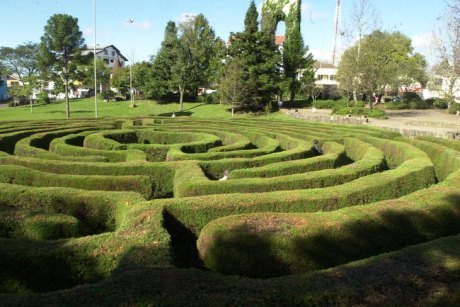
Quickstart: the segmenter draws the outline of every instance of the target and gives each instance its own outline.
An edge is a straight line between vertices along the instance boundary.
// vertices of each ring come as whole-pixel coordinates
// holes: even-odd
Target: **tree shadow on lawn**
[[[94,113],[94,111],[90,110],[78,110],[72,111],[71,109],[70,113],[71,115],[77,113],[75,114],[90,113]],[[55,114],[57,113],[62,114],[66,114],[65,110],[53,110],[51,111],[46,111],[46,113],[51,113]]]

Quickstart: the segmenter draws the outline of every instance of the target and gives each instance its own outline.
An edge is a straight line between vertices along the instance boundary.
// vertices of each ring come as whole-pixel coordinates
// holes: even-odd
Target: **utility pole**
[[[130,25],[130,49],[131,57],[130,62],[131,60],[130,67],[130,94],[131,106],[134,106],[134,94],[132,82],[132,72],[133,60],[132,41],[132,23],[135,21],[132,19],[130,19],[127,21]]]
[[[339,28],[340,10],[341,2],[340,0],[336,0],[336,7],[334,23],[334,39],[333,46],[332,61],[332,65],[335,66],[336,55],[337,49],[337,40]]]
[[[93,60],[94,64],[94,81],[95,109],[95,118],[98,118],[98,111],[97,92],[97,73],[96,62],[97,64],[96,57],[96,45],[97,41],[96,32],[96,4],[97,0],[94,0],[94,51],[93,49],[94,56]]]

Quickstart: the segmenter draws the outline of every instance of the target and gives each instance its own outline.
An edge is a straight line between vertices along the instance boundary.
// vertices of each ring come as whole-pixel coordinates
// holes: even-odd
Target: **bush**
[[[385,104],[385,108],[389,110],[396,110],[409,109],[409,105],[407,103],[401,102],[390,102]]]
[[[460,103],[454,103],[456,102],[452,103],[449,109],[449,113],[451,114],[455,114],[460,111]]]
[[[197,102],[200,102],[206,104],[212,104],[219,103],[219,97],[217,93],[206,94],[206,93],[197,98]]]
[[[427,103],[425,101],[421,100],[411,100],[409,103],[410,110],[411,109],[427,109],[428,107]]]
[[[346,106],[346,102],[344,105],[343,101],[329,100],[315,100],[317,101],[313,101],[312,106],[318,109],[331,109],[339,105],[342,106]]]
[[[378,109],[370,109],[363,107],[334,107],[332,111],[333,114],[340,115],[350,115],[361,116],[365,116],[373,118],[385,118],[385,111]]]
[[[44,91],[40,92],[37,96],[37,102],[39,103],[48,104],[50,103],[50,99],[47,92]]]
[[[104,100],[110,101],[111,100],[115,100],[116,93],[110,90],[106,90],[108,91],[103,91],[101,94]]]
[[[448,107],[448,102],[446,99],[440,98],[430,98],[425,100],[426,103],[428,108],[445,109],[449,108]]]
[[[403,102],[409,103],[415,101],[415,102],[419,102],[422,101],[421,97],[417,94],[413,92],[405,92],[403,95]]]

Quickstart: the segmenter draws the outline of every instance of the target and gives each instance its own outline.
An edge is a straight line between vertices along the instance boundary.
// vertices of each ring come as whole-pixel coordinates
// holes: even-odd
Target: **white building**
[[[115,66],[124,67],[125,63],[129,60],[126,57],[122,55],[119,49],[112,45],[102,46],[97,45],[96,50],[96,58],[101,59],[103,60],[108,67],[112,68]],[[82,53],[85,55],[94,52],[94,46],[88,46],[86,50]]]
[[[449,91],[450,83],[451,82],[448,78],[436,75],[432,78],[433,80],[429,82],[427,88],[423,90],[423,99],[436,98],[444,98]],[[455,100],[456,103],[460,103],[460,79],[457,79],[454,85],[453,91]]]

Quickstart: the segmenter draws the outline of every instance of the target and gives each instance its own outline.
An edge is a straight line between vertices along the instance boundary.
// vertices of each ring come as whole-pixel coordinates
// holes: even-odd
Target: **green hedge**
[[[391,170],[363,177],[341,185],[319,189],[284,191],[251,194],[247,193],[226,194],[163,200],[165,209],[179,220],[188,228],[196,232],[209,222],[220,217],[235,214],[257,212],[305,212],[330,211],[345,207],[374,202],[382,200],[396,198],[430,186],[435,182],[435,176],[432,164],[425,153],[410,145],[394,141],[374,139],[372,137],[375,146],[384,152],[387,161],[393,161],[388,165],[393,167],[395,162],[401,163],[397,167]]]
[[[21,235],[34,240],[10,240],[0,239],[0,292],[41,292],[68,288],[83,284],[93,283],[113,275],[115,270],[130,270],[151,265],[168,265],[172,262],[169,246],[169,234],[162,228],[163,218],[161,209],[149,206],[139,194],[127,192],[94,192],[62,188],[33,188],[7,184],[0,184],[0,207],[8,206],[9,210],[19,214],[25,210],[34,210],[42,212],[46,218],[41,221],[51,222],[62,215],[68,216],[67,219],[78,218],[79,234],[87,237],[63,239],[56,241],[40,241],[59,228],[59,223],[55,225],[35,223],[26,220],[22,222],[29,229]]]
[[[0,182],[29,186],[46,187],[67,187],[79,189],[90,190],[121,191],[130,191],[137,192],[147,199],[152,198],[152,183],[148,176],[142,175],[120,176],[107,176],[95,175],[91,176],[85,175],[67,175],[55,174],[29,169],[21,166],[7,165],[0,165]]]
[[[323,269],[386,252],[397,250],[406,246],[421,243],[460,232],[460,215],[457,199],[444,197],[450,193],[456,193],[456,187],[444,188],[437,187],[417,192],[400,200],[390,200],[370,205],[353,207],[328,213],[304,214],[293,214],[271,213],[232,216],[213,221],[202,230],[197,244],[202,258],[209,269],[226,274],[236,274],[254,277],[269,277]],[[410,201],[419,198],[424,201]],[[458,171],[455,176],[460,176]]]
[[[60,214],[47,214],[39,212],[20,210],[4,210],[0,210],[0,237],[4,238],[34,240],[52,240],[75,237],[79,236],[79,223],[76,217]]]
[[[15,165],[22,166],[27,168],[52,174],[80,175],[85,176],[112,176],[115,178],[118,176],[148,176],[151,183],[152,193],[152,198],[161,198],[171,196],[173,191],[174,166],[166,163],[122,163],[112,164],[93,162],[95,163],[85,163],[61,161],[49,161],[38,159],[13,156],[8,156],[4,157],[0,157],[0,165]]]
[[[215,194],[238,193],[255,193],[284,190],[295,190],[302,189],[321,188],[341,184],[382,170],[384,166],[384,157],[382,152],[371,146],[356,139],[345,139],[346,148],[352,148],[351,153],[351,158],[358,160],[356,163],[333,170],[323,170],[270,178],[255,178],[233,179],[222,181],[210,181],[205,177],[200,169],[196,167],[181,167],[176,171],[175,188],[175,196],[180,197]]]
[[[344,165],[350,162],[345,152],[345,147],[334,142],[327,142],[321,145],[325,154],[319,156],[313,157],[313,152],[308,153],[304,159],[279,162],[259,167],[238,169],[231,172],[231,178],[234,179],[259,177],[263,178],[267,178],[285,175],[315,171],[343,166]]]

